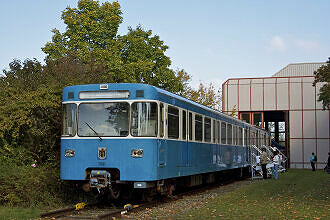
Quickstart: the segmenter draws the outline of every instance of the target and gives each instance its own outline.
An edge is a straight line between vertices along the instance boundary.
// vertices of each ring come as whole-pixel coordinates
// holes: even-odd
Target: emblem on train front
[[[103,160],[104,159],[106,158],[107,154],[107,148],[105,147],[98,147],[98,158]]]

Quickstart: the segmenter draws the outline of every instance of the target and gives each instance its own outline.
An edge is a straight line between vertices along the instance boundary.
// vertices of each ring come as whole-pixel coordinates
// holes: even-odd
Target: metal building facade
[[[272,132],[285,147],[285,152],[289,158],[289,166],[292,168],[310,168],[310,158],[313,151],[318,156],[317,168],[320,169],[324,168],[330,149],[329,136],[330,138],[329,110],[322,110],[322,103],[317,101],[318,95],[317,95],[322,83],[318,83],[314,88],[312,85],[314,78],[313,72],[326,63],[303,63],[301,64],[290,64],[271,77],[257,78],[242,78],[228,79],[222,86],[222,91],[223,99],[222,108],[223,112],[230,114],[236,111],[236,116],[249,122],[268,129],[270,125],[281,125],[276,127],[277,131]]]

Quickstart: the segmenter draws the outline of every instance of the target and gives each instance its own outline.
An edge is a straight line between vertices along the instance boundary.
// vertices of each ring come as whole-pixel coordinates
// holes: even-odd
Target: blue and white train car
[[[146,188],[150,191],[171,192],[177,184],[185,184],[191,186],[214,181],[215,174],[220,171],[249,167],[249,151],[247,146],[251,144],[260,145],[267,141],[266,132],[239,120],[207,107],[159,88],[144,84],[124,84],[102,84],[80,85],[66,87],[63,91],[63,127],[61,141],[61,179],[85,181],[84,190],[95,188],[100,192],[108,189],[112,198],[118,198],[122,189],[128,186],[136,188]]]

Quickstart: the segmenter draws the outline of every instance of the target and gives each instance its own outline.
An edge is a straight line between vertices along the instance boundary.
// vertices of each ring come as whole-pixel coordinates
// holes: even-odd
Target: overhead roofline
[[[243,78],[245,77],[241,78],[229,78],[221,85],[225,85],[228,81],[233,80],[239,80],[254,79],[270,79],[275,78],[273,79],[278,78],[295,78],[310,77],[315,77],[312,75],[307,75],[303,76],[277,76],[261,77],[249,77]]]

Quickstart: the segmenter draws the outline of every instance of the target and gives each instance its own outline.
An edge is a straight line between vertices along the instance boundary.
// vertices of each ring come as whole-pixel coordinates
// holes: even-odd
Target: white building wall
[[[289,134],[288,139],[290,150],[289,148],[290,167],[295,168],[310,168],[310,164],[309,159],[312,152],[316,153],[318,159],[318,163],[317,167],[320,169],[324,167],[330,150],[329,135],[330,134],[329,127],[329,110],[322,111],[322,103],[317,102],[318,92],[323,83],[318,83],[315,88],[311,85],[314,80],[314,76],[299,76],[295,77],[273,77],[249,79],[229,79],[224,84],[223,111],[229,114],[235,105],[238,112],[278,111],[288,111],[289,115]]]

